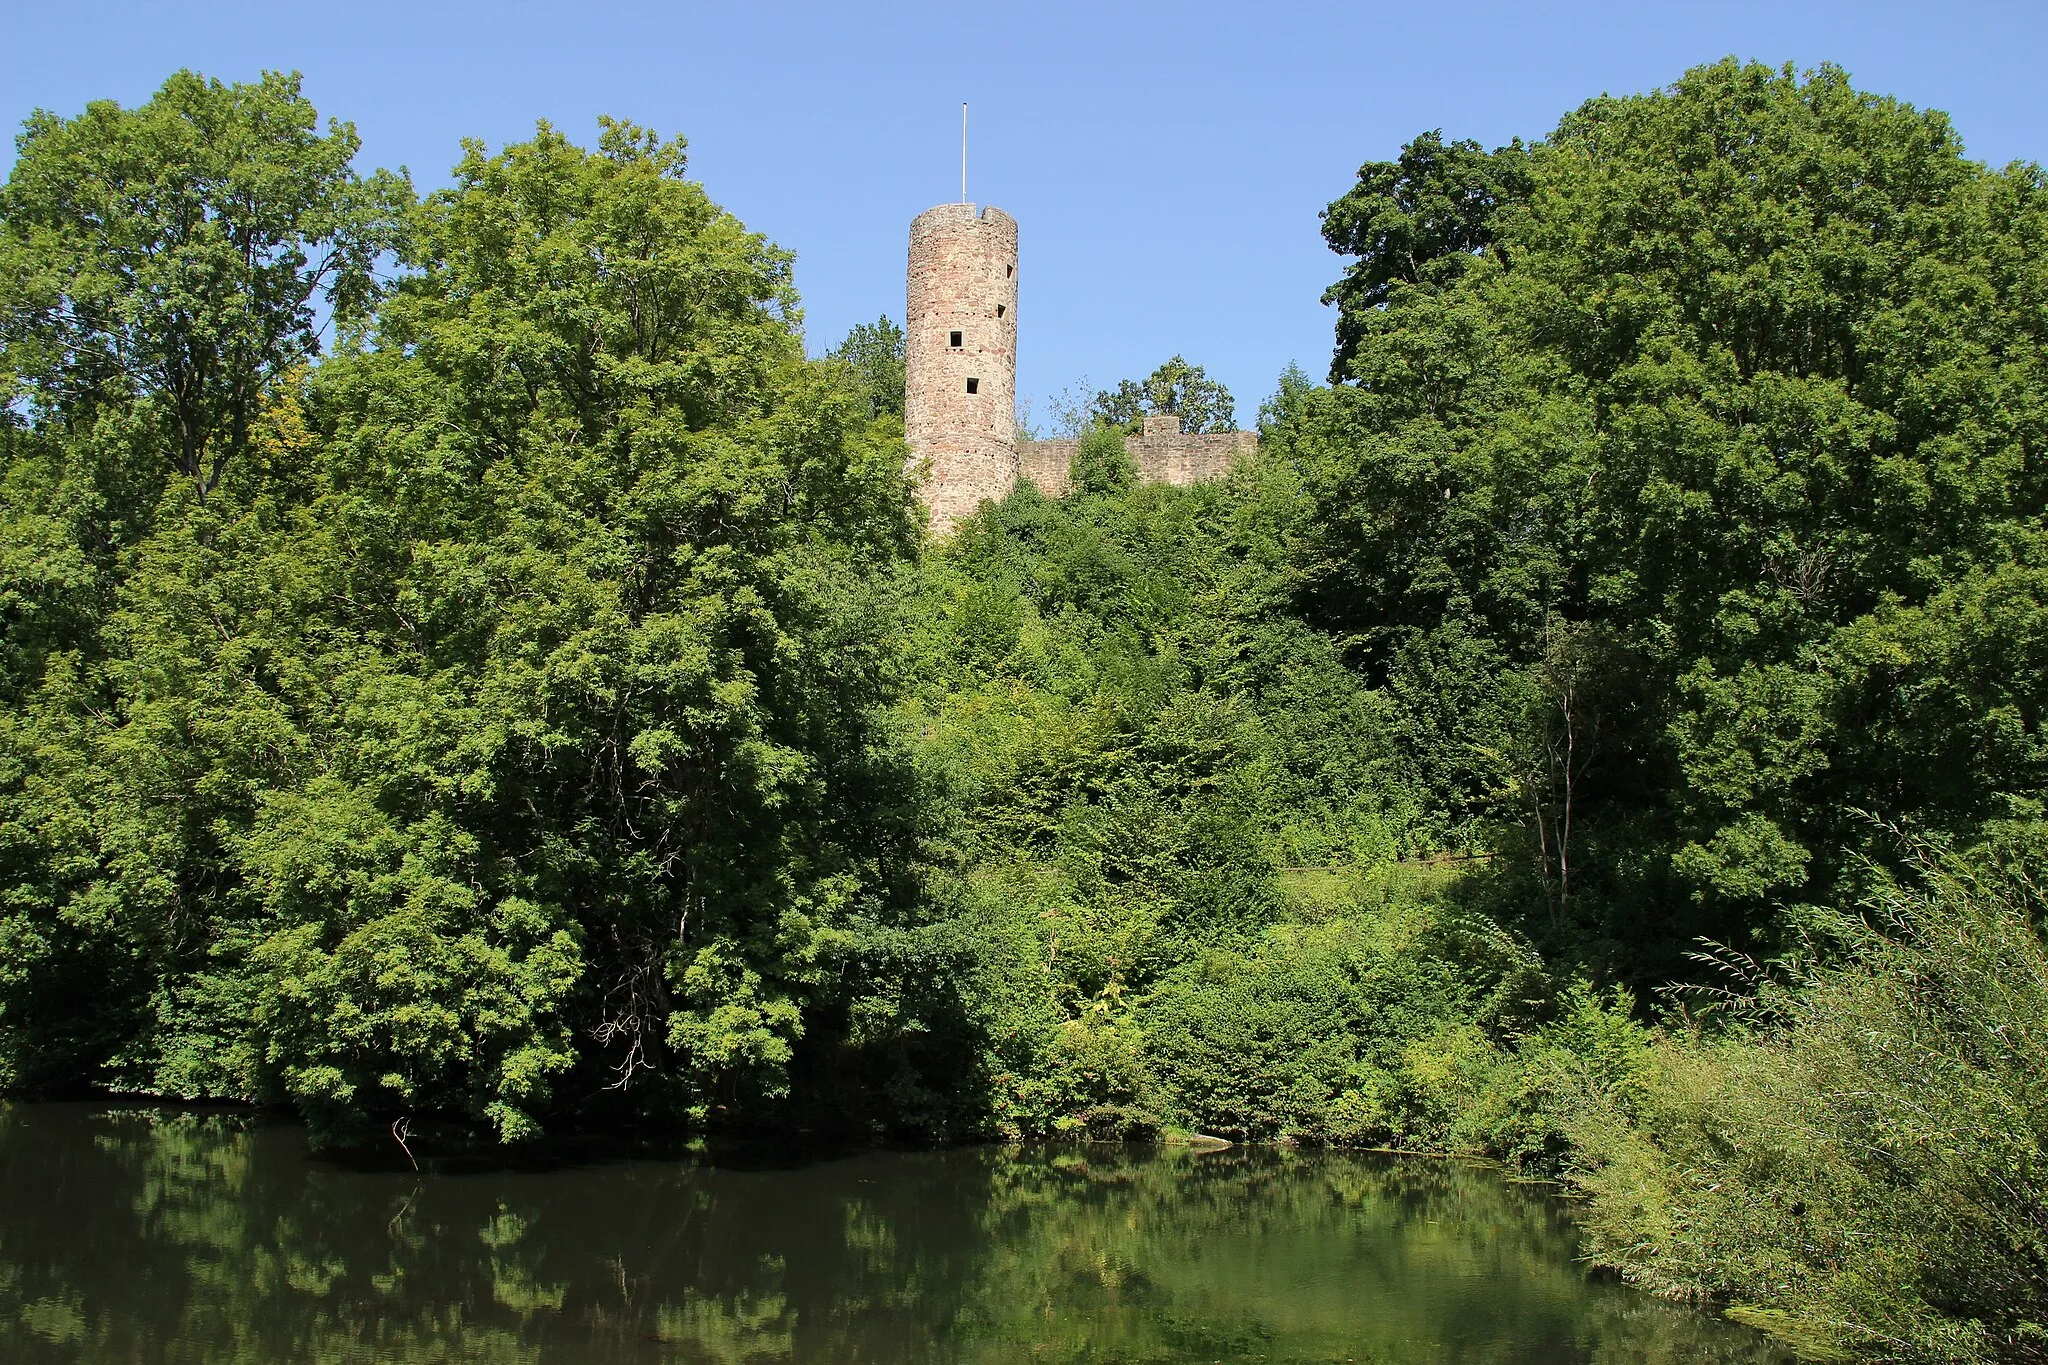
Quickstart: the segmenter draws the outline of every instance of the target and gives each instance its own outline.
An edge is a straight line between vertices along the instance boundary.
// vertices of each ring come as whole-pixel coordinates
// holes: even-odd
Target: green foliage
[[[73,120],[40,110],[27,121],[0,205],[0,331],[10,402],[25,395],[38,424],[134,446],[210,493],[246,450],[267,394],[318,349],[314,304],[323,300],[344,329],[363,320],[376,293],[373,270],[377,254],[396,245],[399,213],[412,197],[403,180],[381,172],[365,180],[349,168],[360,142],[352,125],[332,124],[324,138],[297,76],[268,73],[256,85],[227,85],[180,71],[137,110],[99,101]]]
[[[1314,621],[1351,639],[1367,681],[1400,697],[1413,759],[1455,819],[1520,809],[1525,840],[1558,850],[1529,781],[1543,766],[1513,756],[1562,714],[1548,649],[1559,629],[1596,631],[1601,655],[1572,704],[1600,735],[1565,809],[1555,775],[1546,801],[1573,826],[1571,933],[1603,940],[1640,981],[1681,968],[1655,945],[1773,933],[1773,903],[1836,897],[1865,838],[1857,807],[1959,831],[2030,809],[2041,778],[2031,647],[2043,490],[2026,453],[2048,436],[2041,297],[2048,296],[2048,199],[2036,168],[1990,172],[1966,160],[1945,118],[1854,90],[1838,69],[1795,74],[1729,62],[1692,71],[1667,91],[1590,101],[1536,148],[1487,156],[1424,139],[1400,167],[1372,166],[1330,216],[1335,244],[1366,255],[1334,297],[1344,312],[1346,384],[1297,396],[1266,446],[1295,470],[1302,505],[1286,525],[1295,599]],[[1986,672],[1985,610],[2008,622],[1999,677]],[[1409,237],[1457,266],[1403,273]]]
[[[1572,983],[1550,1006],[1550,1018],[1514,1038],[1508,1048],[1468,1054],[1444,1074],[1442,1102],[1451,1115],[1451,1132],[1458,1145],[1496,1155],[1524,1169],[1555,1175],[1564,1169],[1595,1122],[1626,1122],[1639,1115],[1641,1098],[1656,1073],[1659,1035],[1636,1018],[1636,1001],[1620,987],[1603,995],[1583,980]]]
[[[1096,396],[1063,499],[1024,486],[921,551],[901,446],[902,332],[884,317],[806,361],[790,261],[687,180],[684,144],[608,120],[590,151],[548,128],[494,155],[469,144],[450,188],[416,204],[400,179],[351,171],[352,130],[320,135],[293,79],[232,88],[181,74],[142,109],[32,119],[0,219],[0,1083],[291,1102],[332,1136],[438,1113],[521,1140],[564,1113],[691,1122],[811,1121],[933,1134],[1144,1136],[1181,1131],[1488,1154],[1581,1183],[1594,1256],[1663,1291],[1721,1299],[1806,1348],[1918,1361],[2041,1357],[2041,897],[2020,873],[1905,858],[1867,813],[2022,867],[2047,844],[2048,548],[2048,180],[1968,162],[1945,118],[1812,74],[1726,61],[1648,95],[1589,101],[1541,142],[1493,151],[1427,133],[1329,207],[1325,238],[1347,257],[1331,387],[1291,367],[1259,414],[1260,455],[1198,488],[1141,486],[1124,438],[1157,413],[1196,433],[1234,427],[1231,396],[1183,358]],[[1682,955],[1704,934],[1746,973],[1742,1008],[1652,1022],[1646,990],[1705,970]],[[728,1344],[780,1340],[777,1312],[685,1303],[662,1321]],[[317,364],[311,309],[324,297],[345,341]],[[380,291],[368,267],[389,250],[404,270]]]
[[[640,1112],[673,1113],[783,1093],[807,1020],[842,1016],[863,929],[904,916],[904,769],[875,720],[888,688],[888,581],[914,544],[899,444],[837,368],[803,361],[787,256],[746,231],[685,177],[682,144],[610,122],[592,153],[548,130],[493,157],[472,145],[456,178],[409,220],[405,276],[379,309],[372,338],[273,398],[243,458],[210,489],[172,488],[89,617],[87,654],[55,654],[7,720],[0,846],[12,875],[0,934],[14,951],[0,983],[0,1050],[20,1083],[99,1080],[175,1095],[290,1099],[338,1134],[377,1114],[445,1111],[524,1137],[556,1105],[565,1079]],[[7,474],[26,515],[95,454],[52,410],[39,408]]]
[[[1136,434],[1141,431],[1146,414],[1177,415],[1183,433],[1223,433],[1235,430],[1235,402],[1223,384],[1209,378],[1201,366],[1192,365],[1176,354],[1142,381],[1122,380],[1115,389],[1097,392],[1090,406],[1093,420]]]
[[[884,314],[871,324],[856,324],[838,346],[828,352],[828,357],[844,362],[852,368],[858,385],[867,396],[872,415],[892,414],[901,417],[904,411],[906,338],[903,330]]]
[[[1179,489],[1133,485],[1120,431],[1103,425],[1083,440],[1071,497],[1053,502],[1028,487],[966,523],[923,566],[919,680],[908,713],[946,830],[934,894],[955,908],[975,958],[964,998],[984,1040],[979,1066],[995,1122],[1010,1132],[1126,1134],[1189,1126],[1236,1134],[1381,1140],[1412,1128],[1398,1098],[1360,1118],[1359,1086],[1392,1093],[1382,1075],[1410,1041],[1494,1020],[1492,994],[1510,974],[1494,949],[1471,951],[1451,909],[1413,910],[1404,894],[1366,895],[1358,878],[1385,884],[1389,862],[1430,845],[1415,819],[1420,802],[1396,768],[1378,701],[1355,683],[1329,640],[1261,607],[1260,579],[1236,553],[1234,520],[1251,501],[1250,484]]]
[[[1169,1110],[1183,1125],[1234,1138],[1304,1140],[1444,1149],[1451,1141],[1445,1084],[1492,1050],[1491,1031],[1514,1019],[1521,998],[1540,985],[1540,971],[1527,951],[1489,925],[1468,920],[1443,903],[1386,901],[1355,903],[1344,917],[1313,924],[1277,924],[1243,948],[1211,950],[1185,965],[1154,994],[1148,1018],[1148,1045],[1163,1076]]]
[[[1495,247],[1494,220],[1503,210],[1528,199],[1532,189],[1526,150],[1519,140],[1488,153],[1469,139],[1445,144],[1440,129],[1417,136],[1393,162],[1370,161],[1360,168],[1357,185],[1323,211],[1323,237],[1333,252],[1359,258],[1322,300],[1339,308],[1336,349],[1330,372],[1332,383],[1348,379],[1371,313],[1389,305],[1399,287],[1434,292],[1455,284],[1466,266]]]
[[[1850,1351],[1887,1362],[2039,1360],[2048,1336],[2048,1033],[2048,949],[2040,934],[2041,893],[2023,871],[1948,859],[1923,864],[1921,886],[1890,888],[1856,915],[1818,915],[1809,926],[1822,955],[1740,997],[1749,1032],[1716,1038],[1684,1033],[1661,1041],[1628,1105],[1588,1109],[1578,1124],[1577,1182],[1593,1197],[1587,1228],[1590,1253],[1664,1293],[1728,1296],[1736,1314],[1819,1353]]]
[[[1071,464],[1069,486],[1078,493],[1089,495],[1111,495],[1127,491],[1137,483],[1138,471],[1135,461],[1129,456],[1122,429],[1099,423],[1088,430],[1079,440]]]
[[[241,976],[202,976],[183,984],[192,996],[253,997],[254,1037],[236,1039],[242,1021],[216,1016],[203,1048],[183,1039],[165,1048],[155,1085],[183,1095],[261,1095],[267,1073],[323,1127],[341,1131],[361,1108],[444,1110],[487,1118],[508,1142],[536,1132],[532,1111],[546,1107],[552,1078],[577,1060],[563,1009],[585,968],[576,931],[557,910],[509,895],[488,905],[470,877],[479,841],[438,813],[402,831],[360,790],[323,777],[302,792],[272,796],[239,861],[262,908],[260,933]],[[176,1031],[206,1004],[174,998],[178,1012],[163,1024]]]

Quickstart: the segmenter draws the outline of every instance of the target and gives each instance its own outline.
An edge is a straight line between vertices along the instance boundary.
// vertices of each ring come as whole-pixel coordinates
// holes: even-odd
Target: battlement
[[[1143,434],[1126,436],[1126,450],[1136,464],[1141,482],[1184,486],[1224,478],[1235,460],[1257,451],[1257,433],[1242,431],[1223,433],[1183,433],[1177,417],[1167,414],[1147,414]],[[1020,442],[1017,449],[1021,475],[1049,496],[1064,496],[1069,490],[1071,464],[1079,443],[1074,438]]]

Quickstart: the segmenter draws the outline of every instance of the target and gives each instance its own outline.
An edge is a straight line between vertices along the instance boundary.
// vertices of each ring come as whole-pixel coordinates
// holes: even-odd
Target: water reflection
[[[1764,1362],[1778,1359],[1744,1329],[1592,1281],[1571,1260],[1571,1232],[1559,1204],[1489,1174],[1448,1164],[1313,1154],[1071,1148],[868,1154],[777,1169],[634,1160],[547,1171],[452,1174],[353,1171],[309,1158],[298,1129],[248,1118],[52,1105],[0,1107],[0,1358],[13,1362],[731,1362],[818,1361],[999,1362],[1333,1361],[1513,1365],[1559,1362]]]

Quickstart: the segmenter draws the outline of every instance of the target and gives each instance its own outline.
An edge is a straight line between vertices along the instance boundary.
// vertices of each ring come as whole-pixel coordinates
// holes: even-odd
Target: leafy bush
[[[2024,873],[1945,858],[1922,861],[1919,887],[1892,887],[1871,899],[1863,916],[1814,913],[1807,925],[1821,956],[1783,982],[1766,980],[1741,1011],[1747,1030],[1711,1039],[1694,1032],[1661,1039],[1637,1091],[1586,1111],[1574,1130],[1576,1181],[1592,1198],[1586,1224],[1589,1254],[1659,1292],[1729,1299],[1734,1313],[1808,1348],[1900,1362],[2015,1362],[2048,1360],[2048,949],[2039,930],[2044,897]]]
[[[1537,982],[1537,966],[1525,950],[1495,929],[1474,923],[1445,902],[1393,903],[1317,924],[1280,923],[1238,950],[1211,949],[1165,979],[1145,1006],[1146,1045],[1168,1111],[1180,1124],[1225,1136],[1445,1148],[1463,1098],[1457,1088],[1481,1060],[1495,1053],[1492,1035]]]

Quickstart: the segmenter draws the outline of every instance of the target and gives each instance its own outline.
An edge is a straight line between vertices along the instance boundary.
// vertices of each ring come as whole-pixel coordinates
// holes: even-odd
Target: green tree
[[[1443,277],[1370,258],[1335,295],[1344,313],[1347,383],[1304,395],[1267,441],[1311,511],[1286,523],[1294,599],[1324,626],[1348,634],[1369,681],[1400,697],[1415,762],[1452,809],[1500,811],[1500,781],[1483,760],[1544,714],[1520,700],[1561,620],[1601,628],[1602,745],[1574,792],[1573,898],[1645,974],[1677,968],[1653,946],[1768,926],[1773,902],[1835,896],[1867,831],[1848,813],[1859,806],[1962,831],[2035,809],[2041,781],[2035,586],[2048,490],[2023,454],[2048,440],[2048,337],[2037,302],[2048,288],[2048,185],[2031,165],[1992,172],[1968,160],[1945,117],[1858,91],[1833,67],[1807,74],[1730,61],[1690,71],[1667,91],[1590,101],[1512,164],[1529,187],[1485,219],[1486,246],[1450,231],[1431,238],[1458,260]],[[1387,193],[1385,168],[1371,168],[1339,218]],[[1984,740],[1950,748],[1961,726]]]
[[[1274,392],[1260,406],[1256,422],[1259,432],[1266,433],[1288,420],[1315,386],[1308,374],[1297,362],[1290,362],[1278,378]]]
[[[1440,129],[1420,135],[1404,147],[1395,162],[1367,162],[1358,172],[1358,185],[1323,211],[1323,236],[1333,252],[1359,258],[1322,300],[1338,307],[1337,346],[1331,369],[1332,382],[1342,382],[1360,343],[1361,315],[1386,307],[1398,286],[1441,288],[1455,282],[1465,265],[1495,245],[1495,215],[1526,198],[1531,188],[1526,151],[1519,139],[1490,153],[1468,139],[1445,144]]]
[[[1137,464],[1128,454],[1122,429],[1105,424],[1097,424],[1084,433],[1077,443],[1070,470],[1070,486],[1074,491],[1086,494],[1109,495],[1127,491],[1136,484],[1138,476]]]
[[[838,346],[827,353],[829,357],[843,361],[851,367],[875,415],[892,414],[900,417],[903,413],[905,398],[905,333],[889,318],[883,314],[873,323],[856,324]]]
[[[1097,392],[1091,406],[1094,419],[1135,433],[1141,430],[1146,413],[1178,416],[1184,433],[1220,433],[1235,430],[1235,403],[1226,387],[1208,377],[1201,366],[1192,365],[1176,354],[1142,381],[1122,380],[1115,389]]]
[[[36,419],[84,436],[103,420],[142,422],[136,441],[209,494],[232,463],[245,456],[260,409],[283,377],[317,353],[316,302],[343,328],[361,322],[375,297],[378,255],[396,245],[400,209],[412,199],[404,178],[380,172],[365,179],[351,168],[360,141],[352,125],[331,123],[324,137],[296,74],[266,73],[256,85],[226,84],[184,70],[136,110],[100,101],[72,120],[39,110],[23,126],[16,165],[0,198],[0,337],[9,374]]]
[[[416,270],[382,312],[377,349],[331,367],[321,384],[351,502],[406,508],[360,533],[374,565],[414,565],[374,601],[414,600],[419,617],[375,615],[404,672],[433,683],[426,773],[393,791],[391,770],[366,754],[354,776],[415,813],[425,836],[441,813],[475,838],[482,933],[540,934],[577,944],[582,973],[570,1002],[586,1065],[650,1105],[708,1108],[786,1089],[785,1069],[858,919],[890,911],[895,850],[887,753],[867,728],[885,680],[878,600],[862,588],[914,545],[898,443],[868,433],[859,395],[801,356],[787,255],[747,232],[686,177],[683,144],[608,121],[593,153],[549,130],[492,158],[472,146],[451,189],[427,201],[416,229]],[[261,958],[300,1028],[327,1031],[325,1003],[300,1002],[300,977],[347,970],[332,949],[307,961]],[[385,908],[344,895],[305,909],[321,943]],[[561,1046],[521,1042],[537,1060],[502,1064],[494,1084],[521,1115],[518,1070],[571,1062]],[[513,903],[538,926],[514,931],[504,917]],[[442,941],[461,933],[461,916],[432,931]]]
[[[2,849],[16,871],[0,932],[12,951],[0,985],[0,1042],[18,1079],[103,1079],[177,1095],[288,1099],[335,1133],[405,1113],[457,1113],[519,1138],[555,1108],[562,1079],[637,1112],[705,1114],[781,1094],[813,1020],[845,1020],[863,928],[906,915],[902,775],[872,717],[888,689],[888,582],[916,545],[900,442],[879,428],[843,368],[804,360],[788,256],[745,229],[686,177],[683,144],[608,121],[593,152],[549,129],[492,157],[472,144],[448,188],[410,217],[404,279],[378,311],[372,336],[272,396],[249,447],[202,499],[197,482],[176,483],[115,582],[103,667],[54,671],[9,723]]]
[[[371,266],[397,240],[410,192],[402,177],[354,173],[355,131],[332,123],[323,137],[295,77],[267,75],[256,85],[228,85],[180,72],[138,110],[98,102],[74,120],[39,111],[27,121],[0,205],[0,461],[0,854],[0,1075],[79,1080],[130,1036],[162,956],[195,922],[180,911],[192,887],[179,848],[189,838],[211,846],[212,795],[178,805],[179,784],[201,776],[170,758],[193,748],[190,731],[167,754],[144,746],[99,752],[107,718],[133,704],[147,712],[157,678],[138,677],[124,649],[123,579],[153,560],[145,544],[162,506],[172,523],[252,458],[264,408],[291,390],[297,370],[317,351],[316,302],[344,326],[360,321],[377,294]],[[110,799],[115,788],[152,797],[141,806]],[[194,660],[163,660],[189,680]]]

